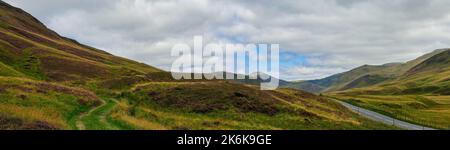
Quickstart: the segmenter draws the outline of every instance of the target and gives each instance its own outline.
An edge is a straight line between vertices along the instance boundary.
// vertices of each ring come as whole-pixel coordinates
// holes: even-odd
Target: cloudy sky
[[[168,70],[174,58],[170,57],[170,50],[175,43],[192,41],[194,35],[203,35],[208,42],[269,43],[275,43],[280,44],[281,52],[281,78],[289,80],[314,79],[321,78],[365,64],[381,64],[389,62],[403,62],[417,57],[438,48],[450,48],[450,1],[446,0],[276,0],[243,1],[233,0],[32,0],[3,0],[31,13],[52,29],[63,35],[114,54],[133,59]]]

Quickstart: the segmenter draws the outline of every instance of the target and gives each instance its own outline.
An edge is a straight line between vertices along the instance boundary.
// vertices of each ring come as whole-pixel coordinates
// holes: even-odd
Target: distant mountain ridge
[[[290,87],[305,90],[315,93],[338,91],[349,90],[349,89],[367,87],[375,85],[394,80],[400,77],[405,74],[409,74],[415,70],[421,70],[418,68],[425,68],[420,66],[423,62],[427,62],[431,63],[429,59],[441,53],[450,50],[448,49],[439,49],[424,55],[416,59],[409,61],[405,63],[390,63],[382,65],[365,65],[351,70],[347,72],[337,74],[323,79],[315,80],[304,81],[296,83],[291,83],[287,86]],[[441,56],[443,59],[448,56]],[[441,65],[449,65],[445,63]]]

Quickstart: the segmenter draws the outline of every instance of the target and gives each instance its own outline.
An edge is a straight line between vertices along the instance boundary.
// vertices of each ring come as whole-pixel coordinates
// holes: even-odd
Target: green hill
[[[90,79],[98,79],[122,76],[143,75],[150,72],[161,72],[161,70],[139,63],[126,59],[111,55],[103,51],[80,44],[73,40],[61,36],[46,27],[36,19],[27,13],[17,8],[12,7],[7,4],[2,2],[0,6],[0,18],[1,22],[0,31],[0,58],[3,63],[34,78],[45,79],[51,81],[72,81]]]
[[[450,50],[448,50],[441,52],[428,59],[417,65],[411,69],[407,72],[406,76],[415,75],[413,74],[418,74],[426,72],[433,72],[437,73],[444,72],[450,68],[449,63],[450,65]]]
[[[450,94],[450,87],[449,89],[450,81],[450,54],[449,56],[450,50],[438,51],[441,53],[436,54],[429,58],[414,66],[403,74],[392,80],[387,81],[377,85],[362,88],[352,89],[343,92],[365,93],[364,92],[376,94],[433,94],[446,95]]]
[[[322,86],[318,84],[313,83],[309,81],[300,81],[296,82],[291,82],[285,85],[281,85],[284,87],[296,89],[302,90],[313,93],[320,93],[320,92],[325,90],[326,87]]]
[[[328,93],[329,96],[332,96],[360,106],[368,108],[408,121],[443,129],[449,129],[450,127],[450,79],[450,49],[443,49],[435,51],[432,56],[422,61],[414,61],[415,66],[413,66],[403,74],[394,79],[386,81],[376,85]]]
[[[178,81],[172,80],[170,73],[135,61],[111,55],[106,52],[81,44],[71,39],[66,38],[49,29],[35,18],[26,12],[0,1],[0,129],[112,129],[116,130],[125,129],[395,129],[395,128],[360,117],[337,103],[321,97],[301,91],[289,89],[282,89],[274,91],[260,91],[258,87],[249,85],[233,83],[226,81]]]
[[[297,83],[291,83],[289,87],[305,90],[315,93],[329,92],[336,91],[341,91],[356,88],[368,87],[382,83],[388,82],[397,78],[408,72],[411,69],[426,60],[446,50],[447,49],[439,49],[424,55],[418,58],[408,62],[404,63],[390,63],[382,65],[364,65],[346,72],[334,75],[323,79],[306,81],[301,82]]]

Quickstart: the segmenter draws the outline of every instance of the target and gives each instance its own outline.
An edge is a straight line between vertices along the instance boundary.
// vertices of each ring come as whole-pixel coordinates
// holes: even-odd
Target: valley
[[[401,130],[401,128],[362,116],[341,104],[343,102],[403,121],[437,129],[450,129],[450,49],[438,49],[408,62],[400,63],[389,63],[382,65],[366,65],[322,79],[292,82],[280,80],[281,88],[271,91],[261,91],[259,85],[264,80],[173,80],[171,73],[143,63],[113,55],[101,50],[85,45],[61,35],[48,28],[36,18],[21,9],[0,1],[0,130],[7,130]]]
[[[0,0],[0,129],[5,130],[220,130],[356,130],[365,130],[400,129],[359,116],[338,103],[321,96],[316,95],[299,90],[284,88],[273,91],[261,91],[257,86],[229,81],[214,80],[210,81],[183,81],[173,80],[170,73],[142,63],[112,55],[104,51],[79,43],[75,40],[64,37],[49,29],[30,14]]]

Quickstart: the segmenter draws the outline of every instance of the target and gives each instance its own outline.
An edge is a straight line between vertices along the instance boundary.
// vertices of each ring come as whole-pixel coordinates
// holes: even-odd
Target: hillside
[[[430,58],[446,50],[447,49],[439,49],[424,55],[420,57],[405,63],[390,63],[382,65],[364,65],[346,72],[334,75],[323,79],[315,80],[305,81],[298,83],[291,83],[289,87],[293,87],[298,89],[307,90],[314,93],[318,93],[327,92],[347,90],[349,89],[366,87],[375,85],[393,80],[401,76],[417,65]],[[311,89],[312,86],[314,90]]]
[[[368,86],[376,84],[393,78],[397,75],[396,72],[389,70],[394,70],[402,65],[400,64],[390,64],[386,65],[377,66],[373,65],[365,65],[351,70],[347,72],[341,73],[322,79],[306,81],[301,82],[292,84],[291,87],[299,87],[299,89],[307,89],[313,87],[318,87],[314,90],[309,89],[310,92],[317,93],[343,90],[353,88]]]
[[[450,96],[450,49],[445,50],[439,50],[438,53],[416,65],[402,75],[393,80],[372,86],[328,93],[328,95],[357,105],[384,113],[408,121],[443,129],[450,129],[450,111]]]
[[[284,86],[282,87],[297,89],[302,90],[313,93],[320,93],[320,92],[325,90],[325,87],[322,86],[314,83],[312,83],[308,81],[299,81],[297,82],[291,82],[287,84],[281,86]]]
[[[347,92],[362,93],[367,92],[377,94],[431,94],[448,95],[450,90],[449,86],[450,84],[450,54],[450,48],[437,54],[423,61],[393,80],[386,82],[382,83],[378,85],[348,90],[343,92]]]
[[[140,129],[173,129],[177,130],[196,129],[395,129],[395,128],[360,117],[337,103],[321,97],[301,91],[289,89],[281,89],[274,91],[260,91],[258,86],[233,83],[229,81],[173,81],[169,73],[147,65],[127,59],[111,55],[106,52],[79,43],[74,40],[64,37],[49,29],[35,18],[22,10],[0,1],[0,129],[72,129],[76,130],[93,129],[103,130]]]
[[[104,77],[130,76],[132,75],[145,74],[151,72],[161,72],[158,69],[133,61],[111,55],[103,51],[83,45],[73,40],[61,36],[46,27],[36,19],[27,13],[17,8],[12,7],[4,2],[0,2],[0,11],[0,60],[5,64],[16,70],[26,74],[28,76],[37,79],[44,79],[50,81],[72,81],[84,79],[100,79]]]
[[[53,83],[42,82],[29,79],[12,77],[0,77],[0,129],[42,129],[46,130],[53,129],[68,129],[75,128],[75,121],[79,113],[86,111],[101,104],[101,102],[95,94],[89,91],[79,88],[75,88]]]
[[[450,66],[449,67],[450,61],[450,50],[446,50],[428,59],[417,65],[411,69],[406,73],[406,76],[415,75],[413,74],[418,74],[426,72],[435,72],[437,73],[447,71]]]

